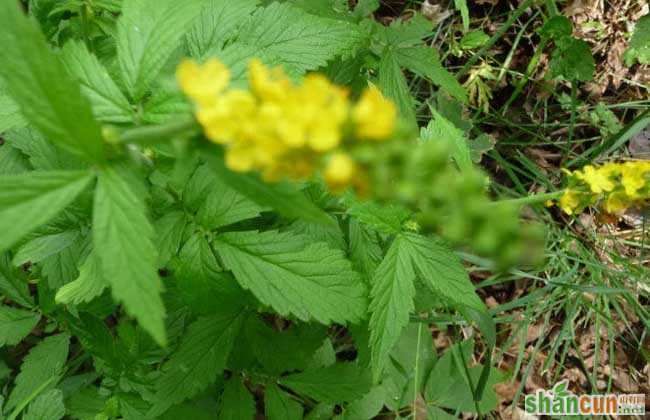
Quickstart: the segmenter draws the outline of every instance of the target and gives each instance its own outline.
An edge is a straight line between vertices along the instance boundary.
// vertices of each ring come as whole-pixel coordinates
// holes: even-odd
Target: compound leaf
[[[0,232],[2,232],[2,241],[0,245],[0,252],[7,250],[24,238],[27,234],[51,220],[73,201],[88,185],[95,176],[87,171],[51,171],[49,172],[32,172],[7,176],[0,176]]]
[[[273,307],[281,316],[292,314],[303,320],[314,319],[324,324],[354,322],[363,320],[367,309],[366,288],[359,274],[352,270],[351,263],[345,258],[342,251],[330,249],[323,243],[314,243],[306,237],[273,231],[263,232],[249,232],[219,234],[215,239],[215,248],[221,256],[225,266],[231,270],[242,287],[249,290],[262,302]]]
[[[165,335],[164,320],[165,310],[160,296],[162,285],[157,274],[157,252],[154,243],[154,229],[147,217],[147,210],[145,204],[128,183],[114,168],[106,167],[100,172],[95,197],[93,216],[93,243],[96,254],[99,258],[103,276],[110,283],[113,296],[117,301],[124,303],[127,313],[135,317],[143,328],[160,344],[164,344],[166,340]]]
[[[20,106],[22,115],[47,137],[51,141],[91,162],[100,162],[104,160],[103,142],[99,125],[94,121],[90,105],[80,92],[79,86],[67,72],[59,59],[52,51],[34,21],[24,17],[17,1],[1,1],[0,6],[0,43],[3,47],[1,55],[3,64],[0,68],[0,76],[4,78],[7,90]]]

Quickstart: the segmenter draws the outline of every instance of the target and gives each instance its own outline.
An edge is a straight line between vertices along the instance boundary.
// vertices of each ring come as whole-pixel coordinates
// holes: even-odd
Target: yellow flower
[[[292,91],[294,87],[291,81],[285,75],[281,67],[276,67],[272,69],[267,68],[259,59],[252,59],[249,64],[249,74],[248,76],[251,89],[258,97],[266,101],[281,102],[287,99],[288,95]]]
[[[238,137],[249,121],[254,115],[256,111],[256,103],[254,98],[249,92],[241,90],[231,90],[219,96],[209,105],[200,107],[197,113],[197,119],[203,127],[207,138],[219,144],[227,144],[232,142]]]
[[[395,105],[390,101],[384,98],[379,90],[373,86],[364,91],[359,101],[354,108],[352,113],[354,122],[356,125],[356,133],[358,137],[373,140],[383,140],[389,137],[393,133],[396,124],[397,114]]]
[[[339,190],[346,187],[351,183],[356,171],[356,165],[350,156],[345,153],[338,152],[331,156],[325,170],[324,176],[325,180],[330,187],[335,190]]]
[[[605,209],[608,213],[617,213],[627,208],[629,204],[626,196],[621,192],[616,192],[609,195],[604,205]]]
[[[621,172],[622,176],[621,181],[627,195],[632,198],[636,198],[638,195],[638,191],[642,189],[645,186],[646,182],[642,165],[635,162],[627,162],[622,165]]]
[[[601,170],[597,169],[590,165],[588,165],[583,168],[583,171],[576,171],[575,174],[578,178],[586,182],[590,187],[591,191],[598,194],[607,191],[611,191],[614,189],[615,185],[605,172]]]
[[[580,205],[580,193],[570,189],[566,189],[559,201],[559,206],[565,213],[570,215],[574,213],[575,209]]]
[[[217,95],[224,91],[228,86],[230,82],[230,71],[218,59],[211,59],[201,65],[191,60],[183,60],[177,69],[176,76],[182,91],[198,104],[207,104],[216,99]]]

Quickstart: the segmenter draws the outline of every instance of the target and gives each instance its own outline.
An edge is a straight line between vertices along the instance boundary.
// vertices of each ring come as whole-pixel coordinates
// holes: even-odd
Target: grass
[[[622,391],[615,375],[622,370],[620,358],[629,361],[628,377],[639,382],[644,367],[650,360],[647,349],[650,324],[650,283],[648,225],[644,215],[639,226],[629,227],[594,212],[579,218],[568,218],[559,211],[537,204],[527,208],[526,217],[540,222],[548,228],[545,263],[537,270],[490,274],[490,263],[469,255],[475,273],[489,273],[478,285],[487,296],[497,296],[504,290],[511,294],[491,309],[497,320],[500,343],[494,359],[499,367],[510,372],[510,385],[517,389],[510,404],[515,404],[526,391],[526,383],[535,376],[544,377],[544,385],[551,386],[576,368],[584,379],[575,389],[587,392]],[[560,189],[563,167],[573,168],[614,158],[626,159],[626,142],[650,122],[650,101],[641,97],[620,100],[615,90],[598,99],[589,97],[582,84],[552,84],[542,76],[546,48],[535,32],[549,15],[557,14],[562,5],[550,0],[539,6],[528,0],[515,8],[504,10],[504,5],[471,8],[472,29],[490,28],[491,38],[487,44],[460,57],[453,56],[448,45],[456,45],[462,33],[459,13],[443,22],[431,35],[432,45],[438,48],[449,68],[457,73],[461,80],[484,62],[494,71],[494,79],[485,81],[496,93],[486,112],[479,104],[470,105],[462,119],[471,125],[470,138],[486,132],[499,137],[495,147],[481,163],[493,176],[492,192],[500,198],[516,198]],[[599,133],[600,128],[586,121],[584,116],[595,110],[600,101],[621,120],[623,129],[607,137]],[[425,121],[429,118],[428,105],[437,103],[433,89],[422,79],[413,76],[410,85],[419,101],[418,120]],[[407,1],[402,11],[420,8],[421,1]],[[628,85],[648,94],[650,88],[631,81]],[[446,325],[444,317],[434,316],[429,319],[442,328]],[[534,340],[525,340],[530,330],[534,330]],[[568,94],[570,101],[568,107],[562,104]]]

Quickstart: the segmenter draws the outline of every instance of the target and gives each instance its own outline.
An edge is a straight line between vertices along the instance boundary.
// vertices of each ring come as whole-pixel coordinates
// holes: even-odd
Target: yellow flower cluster
[[[608,213],[617,213],[629,207],[640,205],[650,200],[650,161],[629,161],[622,163],[608,163],[601,166],[586,165],[582,170],[572,171],[566,171],[569,180],[569,184],[563,195],[559,200],[559,205],[566,214],[580,213],[585,207],[601,203]]]
[[[251,60],[248,70],[249,90],[230,88],[230,70],[215,58],[201,65],[188,59],[177,68],[177,78],[184,93],[193,100],[197,108],[196,116],[208,139],[225,147],[227,166],[236,172],[261,171],[266,180],[276,180],[283,177],[306,179],[322,168],[325,179],[331,187],[340,189],[350,185],[357,174],[357,166],[346,149],[346,144],[356,140],[385,140],[394,133],[397,115],[395,105],[384,98],[376,88],[366,89],[357,103],[351,103],[346,90],[333,84],[324,76],[317,74],[307,75],[299,85],[289,79],[280,67],[270,69],[257,59]]]

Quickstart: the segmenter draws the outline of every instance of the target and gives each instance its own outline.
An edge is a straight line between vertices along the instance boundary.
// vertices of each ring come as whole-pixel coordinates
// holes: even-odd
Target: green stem
[[[187,118],[161,125],[137,127],[126,131],[115,138],[107,140],[114,144],[136,144],[145,145],[159,143],[174,137],[180,136],[193,135],[198,131],[198,126],[196,122],[193,118]]]
[[[525,0],[512,12],[506,21],[480,50],[468,60],[461,70],[457,73],[456,77],[460,78],[465,75],[478,60],[483,55],[490,50],[490,49],[505,33],[526,10],[533,4],[534,0]]]
[[[509,199],[496,201],[491,203],[493,205],[523,205],[539,203],[558,198],[564,194],[564,189],[559,191],[532,195],[520,198],[513,199]]]
[[[577,105],[576,101],[577,97],[577,83],[574,79],[571,82],[571,112],[567,147],[564,154],[564,160],[570,155],[571,149],[573,142],[575,123],[577,112]]]

